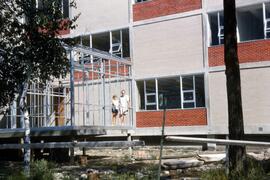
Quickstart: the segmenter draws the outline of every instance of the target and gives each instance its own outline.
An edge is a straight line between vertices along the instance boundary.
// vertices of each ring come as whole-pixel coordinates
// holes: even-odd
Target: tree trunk
[[[26,83],[23,83],[19,97],[19,105],[21,113],[22,117],[21,115],[20,122],[21,128],[24,128],[25,130],[24,140],[24,144],[29,144],[31,143],[30,138],[30,126],[29,115],[27,107],[26,100],[27,92],[29,83],[28,82],[24,82]],[[28,176],[30,173],[30,162],[31,150],[28,146],[28,148],[24,148],[24,166],[25,174]]]
[[[224,45],[226,73],[227,85],[228,110],[229,124],[229,139],[243,139],[244,135],[243,115],[242,110],[241,85],[240,73],[238,56],[237,47],[236,24],[235,0],[224,0]],[[229,146],[229,163],[230,177],[232,177],[232,171],[237,174],[234,174],[234,176],[243,172],[243,163],[245,159],[245,146]]]

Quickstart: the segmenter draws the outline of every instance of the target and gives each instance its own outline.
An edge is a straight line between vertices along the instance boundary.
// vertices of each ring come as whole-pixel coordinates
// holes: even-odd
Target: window
[[[263,20],[262,11],[262,7],[261,5],[253,6],[250,6],[237,9],[237,19],[238,23],[237,28],[238,26],[239,40],[242,41],[247,41],[257,39],[264,39],[264,33]]]
[[[69,18],[69,0],[62,0],[62,7],[63,17],[65,18]]]
[[[110,48],[110,33],[108,32],[104,32],[106,33],[93,34],[92,37],[92,47],[100,50],[109,52]]]
[[[263,14],[264,18],[263,16],[264,22],[264,34],[265,38],[270,38],[270,3],[264,3],[263,6]]]
[[[185,108],[192,108],[196,107],[195,94],[195,76],[184,76],[186,77],[181,77],[182,87],[182,107]]]
[[[139,3],[148,1],[150,0],[135,0],[135,3]]]
[[[237,27],[237,35],[239,42],[243,42],[253,40],[270,38],[270,3],[263,3],[259,4],[256,4],[251,6],[241,7],[236,9]],[[216,12],[208,14],[211,34],[210,35],[211,38],[209,39],[210,45],[216,45],[223,44],[224,42],[224,25],[223,27],[224,16],[222,11],[218,12]]]
[[[211,45],[216,45],[225,43],[224,42],[224,28],[223,23],[224,19],[223,12],[219,12],[215,13],[209,14],[209,20],[211,32]]]
[[[163,104],[164,96],[167,100],[167,109],[172,109],[205,107],[205,102],[204,79],[204,74],[199,75],[183,76],[179,77],[179,76],[175,77],[152,79],[153,80],[137,81],[139,106],[141,110],[157,110],[163,108]]]
[[[81,44],[85,46],[90,47],[107,52],[111,52],[110,53],[123,58],[127,58],[130,57],[130,48],[129,29],[122,29],[109,32],[111,31],[106,32],[89,35],[80,36],[76,37],[75,42],[79,41],[76,39],[80,39],[80,43],[78,44]]]
[[[180,108],[181,106],[180,86],[180,78],[178,77],[173,77],[171,78],[162,78],[158,79],[158,94],[159,104],[159,108],[162,109],[163,105],[163,97],[166,97],[167,99],[167,108],[169,109],[173,109]]]
[[[156,89],[155,80],[146,80],[148,81],[144,81],[145,93],[145,106],[146,110],[155,110],[156,108],[156,103],[157,105],[156,98]]]
[[[69,12],[70,4],[69,0],[62,0],[57,2],[62,3],[57,5],[60,5],[62,7],[61,10],[63,14],[63,18],[69,18]],[[46,6],[47,8],[49,4],[50,3],[52,2],[47,2],[43,0],[38,0],[37,3],[37,8],[41,10],[43,10],[41,9],[46,10]],[[47,11],[43,11],[45,12]]]

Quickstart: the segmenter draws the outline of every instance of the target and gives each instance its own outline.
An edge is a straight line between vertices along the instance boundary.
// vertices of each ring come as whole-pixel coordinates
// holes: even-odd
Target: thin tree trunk
[[[25,82],[22,86],[21,92],[19,96],[19,105],[21,113],[22,116],[21,116],[20,120],[21,128],[24,128],[25,130],[24,140],[24,144],[29,144],[31,143],[30,138],[30,126],[29,115],[27,107],[26,100],[27,92],[29,83],[27,82]],[[25,173],[28,177],[30,173],[30,161],[31,151],[29,147],[24,149],[24,167]]]
[[[224,45],[226,73],[227,85],[228,110],[229,124],[229,139],[243,139],[244,135],[243,115],[242,108],[241,88],[241,84],[239,64],[237,48],[236,23],[237,25],[236,19],[235,0],[224,0]],[[231,176],[233,171],[237,173],[242,173],[243,167],[243,163],[245,159],[245,147],[241,146],[229,146],[229,162],[230,178],[236,178]]]

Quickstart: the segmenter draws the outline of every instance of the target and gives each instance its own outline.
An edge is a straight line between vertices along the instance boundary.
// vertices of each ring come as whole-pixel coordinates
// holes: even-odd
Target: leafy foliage
[[[62,45],[62,41],[59,37],[59,33],[63,30],[75,28],[74,23],[78,17],[78,15],[72,19],[64,19],[62,11],[62,0],[40,0],[39,6],[36,4],[36,0],[0,0],[0,84],[1,89],[0,98],[0,107],[1,109],[13,101],[16,94],[20,93],[22,85],[26,82],[37,81],[43,83],[54,78],[59,78],[65,76],[69,68],[69,62],[67,58],[66,52]],[[69,6],[75,7],[75,3],[72,1]]]

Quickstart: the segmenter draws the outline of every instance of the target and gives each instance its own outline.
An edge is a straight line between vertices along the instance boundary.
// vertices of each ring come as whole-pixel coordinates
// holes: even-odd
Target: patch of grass
[[[234,180],[260,180],[267,179],[267,176],[263,169],[261,164],[260,163],[256,161],[251,159],[247,159],[246,163],[246,167],[243,172],[238,172],[240,171],[235,170],[231,172],[231,179]],[[202,173],[201,178],[204,180],[228,180],[225,169],[216,169],[214,170],[210,170]]]
[[[34,180],[53,180],[53,172],[54,164],[49,162],[45,160],[38,160],[40,161],[35,161],[35,162],[31,164],[31,179]]]
[[[228,179],[226,173],[225,169],[213,169],[215,170],[210,170],[202,173],[201,178],[203,180],[226,180]]]

